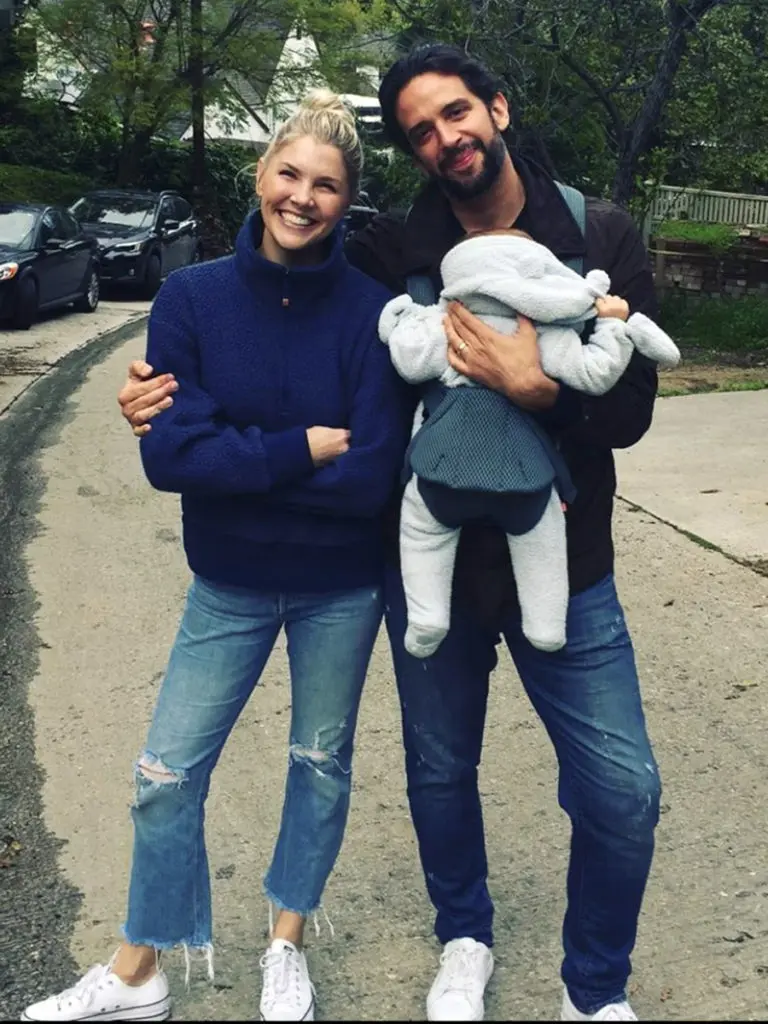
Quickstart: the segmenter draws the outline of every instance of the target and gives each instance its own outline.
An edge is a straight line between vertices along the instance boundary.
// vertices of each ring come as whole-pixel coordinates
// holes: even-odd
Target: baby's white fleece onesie
[[[496,330],[510,334],[516,332],[518,312],[530,318],[536,326],[542,368],[547,375],[589,395],[602,395],[623,375],[635,348],[660,366],[675,366],[681,356],[672,339],[644,313],[632,313],[626,322],[616,318],[599,318],[586,344],[579,335],[587,320],[596,316],[595,299],[608,294],[610,281],[605,271],[593,270],[583,277],[558,260],[550,250],[528,238],[508,233],[467,237],[446,254],[440,268],[444,287],[435,305],[418,305],[407,295],[397,296],[384,307],[379,320],[380,339],[389,346],[392,362],[404,380],[417,385],[435,379],[450,387],[478,386],[449,366],[443,322],[449,301],[458,300]],[[409,622],[405,645],[411,654],[424,658],[435,651],[448,631],[453,570],[459,530],[442,524],[427,510],[413,476],[406,487],[401,515],[400,550]],[[529,533],[507,538],[522,612],[523,631],[534,647],[555,651],[566,643],[565,625],[568,597],[564,512],[554,491],[541,519]],[[423,424],[423,408],[418,408],[413,433]]]

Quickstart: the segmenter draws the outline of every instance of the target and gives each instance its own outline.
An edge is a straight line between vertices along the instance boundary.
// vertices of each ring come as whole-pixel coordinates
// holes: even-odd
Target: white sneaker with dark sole
[[[170,1016],[171,1004],[168,981],[164,972],[158,969],[155,975],[142,985],[133,986],[125,984],[111,969],[111,964],[94,966],[72,987],[27,1007],[20,1017],[20,1021],[37,1022],[107,1021],[148,1021],[165,1020]]]

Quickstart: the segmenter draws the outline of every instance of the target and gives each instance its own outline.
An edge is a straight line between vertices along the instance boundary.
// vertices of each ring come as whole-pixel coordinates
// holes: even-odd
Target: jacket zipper
[[[280,362],[281,371],[280,388],[280,414],[281,418],[285,417],[287,412],[287,391],[286,380],[287,376],[286,365],[286,357],[285,347],[281,345]],[[286,269],[284,274],[281,304],[282,308],[286,311],[290,306],[289,283],[289,271]]]
[[[283,284],[282,306],[287,309],[290,305],[289,286],[289,275],[288,270],[285,270]]]

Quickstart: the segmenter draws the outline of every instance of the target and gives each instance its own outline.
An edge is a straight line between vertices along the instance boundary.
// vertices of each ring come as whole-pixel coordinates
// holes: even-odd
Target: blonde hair
[[[321,143],[335,146],[342,156],[348,176],[350,198],[354,198],[357,194],[364,163],[362,144],[358,134],[353,112],[337,94],[328,89],[316,89],[309,92],[302,100],[298,108],[277,130],[262,158],[263,166],[267,164],[274,155],[287,144],[299,138],[308,136]]]

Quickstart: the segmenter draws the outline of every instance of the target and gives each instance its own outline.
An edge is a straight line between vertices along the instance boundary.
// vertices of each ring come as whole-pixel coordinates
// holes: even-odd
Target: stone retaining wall
[[[692,242],[651,237],[649,247],[657,290],[660,294],[678,290],[690,295],[736,297],[755,295],[768,296],[768,235],[750,236],[741,239],[723,254],[714,253],[711,247]]]

